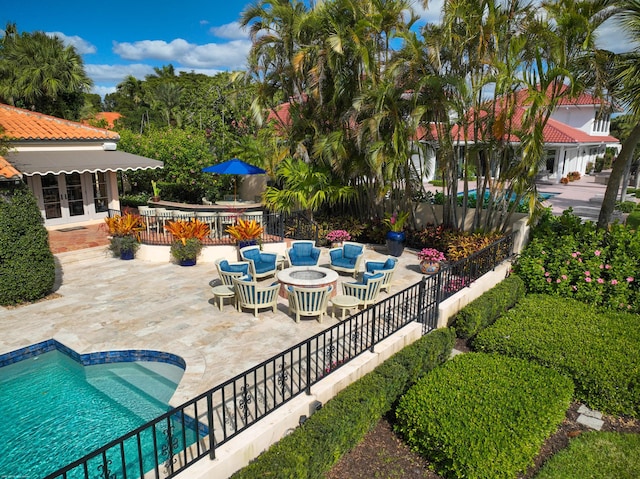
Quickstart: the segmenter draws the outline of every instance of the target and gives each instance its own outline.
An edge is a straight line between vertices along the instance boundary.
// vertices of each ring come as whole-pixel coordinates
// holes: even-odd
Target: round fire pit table
[[[284,298],[288,297],[287,286],[309,287],[307,288],[321,287],[329,285],[334,286],[330,296],[331,298],[337,294],[337,286],[338,274],[333,270],[328,268],[313,266],[299,266],[287,268],[277,273],[277,278],[281,285],[279,295]]]

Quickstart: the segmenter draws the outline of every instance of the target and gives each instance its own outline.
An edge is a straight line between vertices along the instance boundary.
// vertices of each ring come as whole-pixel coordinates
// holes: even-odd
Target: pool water
[[[177,366],[164,363],[143,361],[84,366],[58,350],[50,352],[0,368],[0,410],[3,416],[3,431],[0,449],[0,477],[14,477],[39,479],[76,460],[168,411],[168,402],[184,371]],[[153,438],[150,432],[142,438],[152,442]],[[139,473],[132,472],[127,477],[138,477]],[[147,460],[152,464],[153,456]]]
[[[542,200],[547,200],[560,194],[559,192],[547,192],[545,193],[538,193],[539,198]],[[471,189],[473,190],[469,190],[468,197],[471,198],[476,198],[476,189]],[[486,200],[489,196],[489,192],[485,190],[485,198]],[[511,198],[512,196],[512,200],[515,199],[516,195],[512,193]],[[464,192],[460,192],[457,196],[463,196]]]

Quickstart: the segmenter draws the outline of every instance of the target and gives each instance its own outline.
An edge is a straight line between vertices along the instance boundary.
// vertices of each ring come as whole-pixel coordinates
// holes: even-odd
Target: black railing
[[[254,213],[250,212],[236,213],[227,212],[221,213],[199,214],[195,215],[181,212],[168,210],[168,212],[161,214],[152,213],[143,215],[146,228],[139,233],[140,243],[154,245],[170,245],[172,241],[172,235],[166,231],[164,227],[168,222],[180,219],[185,220],[197,219],[209,225],[210,235],[202,241],[204,245],[234,245],[238,242],[225,231],[227,227],[236,224],[238,219],[255,220],[263,226],[263,232],[259,240],[262,243],[282,242],[284,238],[284,223],[281,215],[274,213]]]
[[[513,255],[514,238],[517,233],[512,232],[485,248],[475,253],[468,257],[448,265],[443,268],[440,273],[442,285],[441,286],[442,293],[441,300],[446,299],[466,287],[479,278]]]
[[[284,233],[286,237],[296,240],[314,240],[318,245],[319,235],[319,225],[307,217],[301,212],[294,212],[284,216]]]
[[[171,478],[205,456],[215,459],[215,450],[259,420],[300,394],[309,393],[312,386],[334,371],[366,351],[374,351],[375,345],[410,323],[416,321],[422,323],[424,334],[436,328],[439,302],[464,287],[511,255],[513,234],[464,260],[458,262],[389,297],[280,353],[121,437],[46,477],[45,479],[107,477],[111,479],[131,479],[140,477]],[[459,277],[464,281],[451,281]]]

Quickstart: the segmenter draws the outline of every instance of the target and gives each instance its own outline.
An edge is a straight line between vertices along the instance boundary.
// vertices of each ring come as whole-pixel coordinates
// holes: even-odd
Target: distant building
[[[47,227],[51,227],[102,219],[108,216],[109,209],[120,210],[117,180],[117,171],[154,169],[164,167],[162,162],[117,150],[117,143],[120,138],[116,132],[90,126],[6,105],[0,103],[0,125],[4,130],[4,136],[12,147],[5,157],[0,157],[0,181],[25,181],[36,198]]]

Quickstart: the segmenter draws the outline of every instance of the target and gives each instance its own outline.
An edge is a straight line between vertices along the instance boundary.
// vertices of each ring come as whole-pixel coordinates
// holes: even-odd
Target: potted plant
[[[153,195],[151,199],[154,202],[160,201],[160,191],[161,191],[157,184],[156,180],[152,180],[151,183],[153,191]]]
[[[341,247],[344,241],[351,241],[351,236],[348,231],[344,230],[334,230],[329,232],[326,236],[327,241],[329,241],[332,245],[332,247]]]
[[[420,269],[423,274],[433,274],[437,273],[440,269],[440,265],[442,261],[445,261],[446,257],[442,252],[436,249],[432,248],[423,248],[417,255],[420,262]]]
[[[197,258],[201,251],[203,246],[202,241],[209,235],[210,229],[208,224],[197,220],[188,221],[182,220],[170,221],[165,225],[165,230],[172,234],[173,238],[170,251],[173,258],[182,266],[192,266],[196,264]]]
[[[225,231],[237,241],[238,247],[239,249],[246,246],[258,244],[262,236],[264,229],[256,220],[245,220],[239,217],[236,224],[227,227]]]
[[[139,240],[139,233],[147,228],[141,217],[136,214],[128,213],[124,215],[116,215],[112,217],[104,218],[110,237],[109,249],[112,253],[114,257],[119,257],[124,260],[129,260],[133,259],[140,245]]]
[[[409,217],[409,212],[403,212],[397,213],[395,212],[389,216],[388,213],[383,221],[389,228],[386,237],[386,241],[389,254],[396,257],[401,256],[404,249],[405,234],[403,230],[405,224]]]

